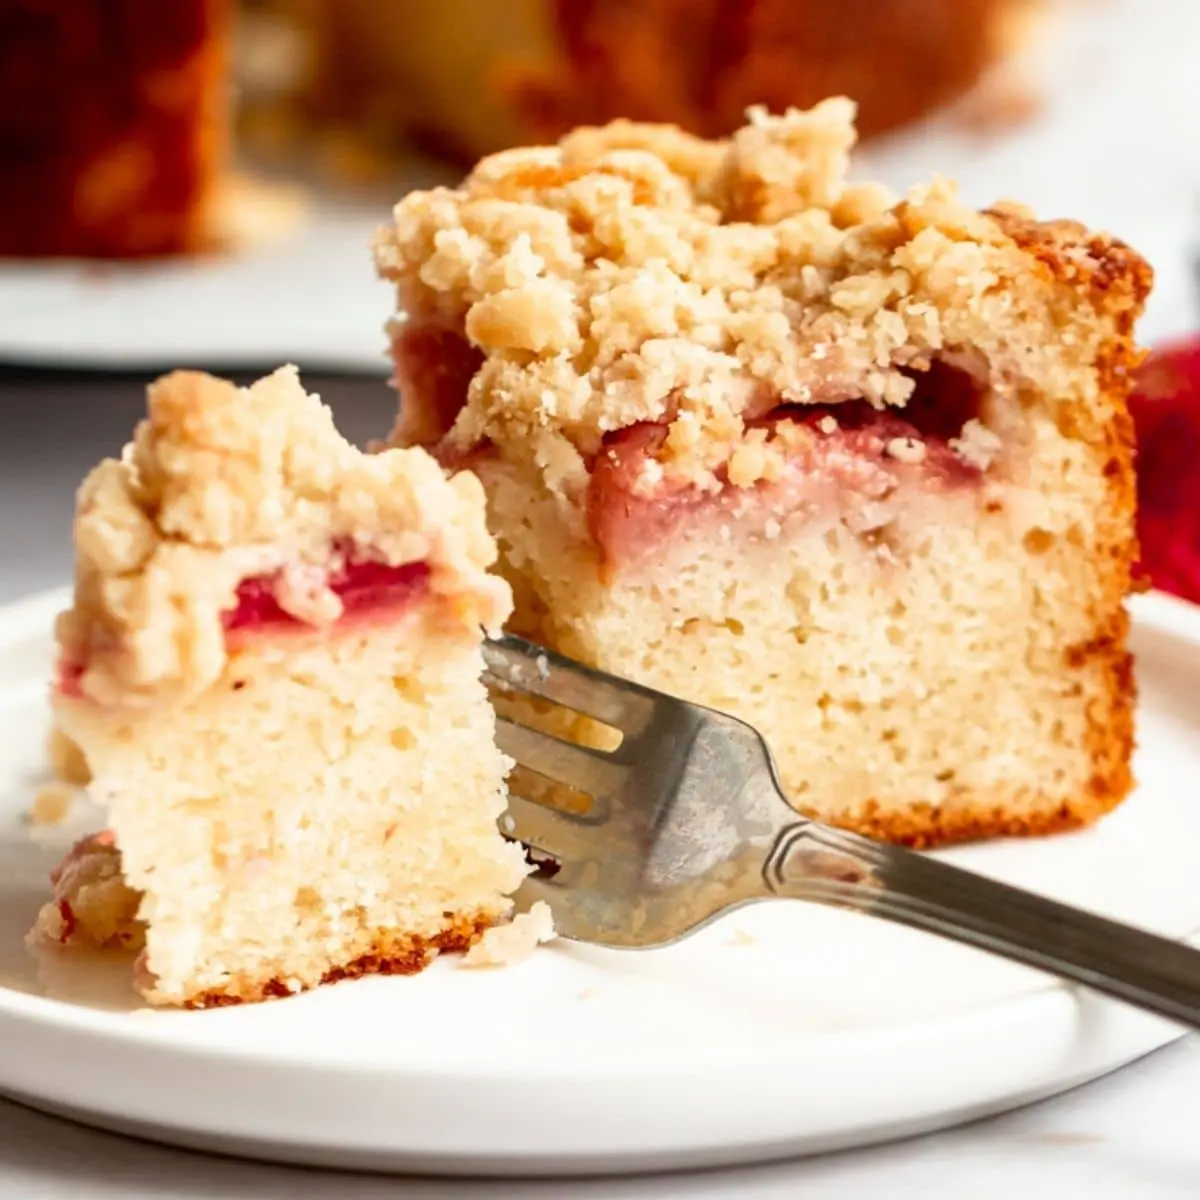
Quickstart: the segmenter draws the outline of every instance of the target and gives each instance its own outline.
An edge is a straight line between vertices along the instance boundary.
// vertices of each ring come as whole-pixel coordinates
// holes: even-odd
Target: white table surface
[[[318,1198],[432,1200],[454,1197],[544,1197],[565,1200],[610,1200],[707,1197],[743,1200],[944,1197],[1005,1197],[1031,1194],[1121,1200],[1137,1195],[1164,1199],[1200,1197],[1200,1143],[1195,1116],[1200,1089],[1200,1038],[1191,1037],[1106,1079],[1023,1111],[921,1139],[821,1159],[702,1174],[572,1182],[513,1182],[409,1180],[321,1173],[203,1157],[82,1129],[0,1101],[0,1200],[217,1200],[314,1200]],[[141,379],[25,377],[0,371],[0,603],[67,581],[70,567],[68,528],[74,487],[89,464],[118,449],[142,408]],[[357,438],[378,434],[390,422],[391,398],[379,381],[310,381],[332,403],[347,434]],[[553,1136],[553,1113],[546,1114],[548,1138]]]

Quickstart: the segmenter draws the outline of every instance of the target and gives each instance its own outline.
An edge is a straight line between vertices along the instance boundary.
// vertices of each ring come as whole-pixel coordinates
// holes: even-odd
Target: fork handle
[[[785,828],[767,858],[763,876],[772,894],[857,910],[958,941],[1056,975],[1187,1026],[1200,1029],[1200,951],[1183,944],[990,879],[907,850],[805,822]]]

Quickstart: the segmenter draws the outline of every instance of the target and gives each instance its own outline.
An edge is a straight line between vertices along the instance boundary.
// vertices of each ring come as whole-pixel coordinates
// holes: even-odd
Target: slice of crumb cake
[[[728,142],[704,142],[667,127],[620,123],[575,131],[557,146],[514,150],[485,159],[459,187],[409,194],[376,244],[379,271],[399,286],[392,341],[402,408],[392,441],[430,445],[446,464],[469,464],[483,479],[504,568],[517,596],[513,628],[590,663],[747,719],[768,737],[790,799],[804,812],[880,837],[919,846],[997,834],[1032,834],[1090,822],[1129,791],[1133,693],[1124,604],[1134,549],[1131,431],[1124,401],[1137,352],[1130,338],[1152,280],[1145,262],[1121,243],[1068,222],[1039,223],[1014,204],[979,213],[961,205],[951,184],[936,181],[898,202],[879,187],[846,183],[854,106],[837,99],[777,118],[758,110]]]
[[[413,972],[440,950],[464,948],[509,909],[508,897],[527,871],[522,851],[498,833],[507,763],[493,743],[493,715],[480,680],[482,626],[496,627],[510,611],[510,590],[487,570],[495,555],[478,480],[463,472],[448,479],[433,458],[419,449],[364,455],[337,434],[328,408],[304,392],[294,369],[284,369],[244,390],[203,374],[175,372],[150,387],[149,413],[121,460],[99,464],[80,489],[75,529],[77,564],[74,602],[56,627],[61,659],[53,701],[58,726],[86,755],[95,796],[108,808],[109,831],[77,847],[57,873],[55,899],[42,913],[34,938],[90,944],[145,942],[139,985],[150,1002],[193,1006],[258,999],[365,972]]]

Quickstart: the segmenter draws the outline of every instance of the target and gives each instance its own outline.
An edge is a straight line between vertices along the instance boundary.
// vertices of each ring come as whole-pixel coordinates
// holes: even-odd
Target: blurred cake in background
[[[0,257],[136,258],[195,253],[287,234],[304,208],[295,189],[269,187],[231,169],[234,157],[253,172],[272,166],[337,185],[385,182],[394,196],[395,175],[416,148],[464,161],[510,146],[554,142],[568,129],[618,118],[669,123],[707,137],[723,137],[740,125],[748,106],[804,107],[832,94],[855,99],[865,137],[901,128],[967,94],[1022,42],[1030,14],[1045,7],[1047,0],[505,0],[30,0],[0,0]]]
[[[725,136],[742,123],[747,106],[760,103],[776,111],[844,93],[857,101],[861,133],[868,137],[904,126],[965,94],[1022,39],[1036,0],[516,0],[498,5],[472,0],[254,0],[253,9],[290,22],[308,49],[286,98],[300,127],[342,130],[385,152],[403,135],[456,159],[469,159],[514,145],[554,141],[574,126],[619,118],[670,123],[707,137]],[[248,112],[251,130],[277,134],[280,127],[260,111]]]
[[[216,196],[227,164],[229,55],[234,0],[0,0],[0,256],[127,258],[204,251],[217,237]]]

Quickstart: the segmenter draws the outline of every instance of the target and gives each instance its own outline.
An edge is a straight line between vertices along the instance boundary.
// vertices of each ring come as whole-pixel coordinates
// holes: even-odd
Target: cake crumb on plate
[[[539,900],[527,912],[516,915],[507,925],[494,926],[486,930],[481,939],[470,948],[463,959],[463,965],[471,967],[488,966],[510,966],[525,960],[532,954],[539,944],[551,941],[556,937],[551,910],[545,902]]]
[[[47,739],[47,752],[52,773],[57,780],[67,784],[85,785],[91,781],[91,774],[82,751],[61,729],[53,725]]]
[[[25,817],[30,825],[43,827],[61,825],[66,821],[74,805],[77,795],[77,788],[71,784],[56,780],[52,780],[39,787]]]

